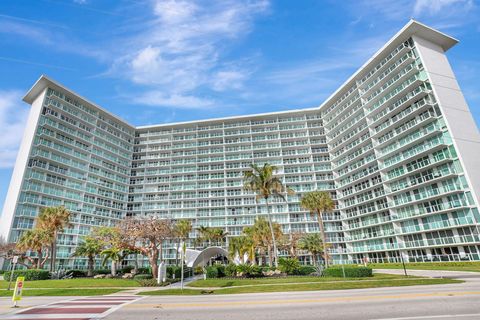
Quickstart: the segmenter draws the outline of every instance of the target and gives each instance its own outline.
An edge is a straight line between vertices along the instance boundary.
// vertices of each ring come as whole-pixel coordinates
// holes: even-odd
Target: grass
[[[323,277],[318,277],[304,276],[280,278],[263,278],[241,279],[217,279],[197,280],[187,285],[191,287],[209,288],[214,287],[230,287],[250,285],[271,284],[305,283],[306,282],[318,282],[341,281],[357,281],[370,280],[393,279],[398,279],[399,275],[376,274],[372,277],[353,278]]]
[[[138,287],[140,286],[138,282],[134,280],[128,279],[104,279],[82,278],[77,278],[75,279],[49,280],[25,281],[24,286],[25,289],[36,288],[94,288],[119,287],[120,288],[127,287]],[[0,281],[0,289],[8,287],[8,281]],[[12,281],[12,286],[15,286],[15,281]]]
[[[389,287],[420,285],[447,284],[460,283],[464,281],[448,279],[414,278],[406,278],[402,279],[386,279],[375,281],[331,282],[306,283],[302,284],[268,285],[264,285],[240,287],[231,287],[206,291],[197,289],[184,289],[183,292],[179,289],[170,289],[144,292],[138,293],[142,295],[183,295],[220,294],[258,293],[271,292],[313,291],[316,290],[333,290],[356,289],[368,288]]]
[[[480,262],[426,262],[422,263],[406,263],[405,265],[407,269],[430,270],[462,271],[480,272]],[[377,264],[369,264],[369,267],[381,269],[403,269],[402,263],[379,263]]]
[[[83,289],[61,288],[56,288],[52,289],[39,289],[23,290],[23,296],[90,296],[103,295],[115,293],[120,291],[123,289],[105,289],[101,288]],[[13,294],[13,290],[8,291],[4,289],[5,290],[0,290],[0,297],[11,297]]]

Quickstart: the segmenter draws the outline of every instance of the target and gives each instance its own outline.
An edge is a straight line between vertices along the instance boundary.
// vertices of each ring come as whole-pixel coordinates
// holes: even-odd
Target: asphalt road
[[[416,319],[427,320],[441,319],[480,320],[480,273],[471,273],[428,271],[408,271],[413,275],[426,275],[436,277],[447,277],[462,278],[467,281],[461,284],[384,288],[305,292],[247,294],[216,296],[150,296],[120,305],[101,315],[102,319],[121,320],[131,319],[138,320],[162,319],[188,320],[262,320],[267,319],[284,320],[352,319],[356,320],[369,319],[400,319],[405,320]],[[25,305],[34,305],[51,303],[59,298],[26,298],[21,302]],[[0,319],[7,319],[6,311],[8,301],[3,297],[0,301]],[[15,319],[18,317],[9,312],[8,319]],[[404,272],[401,270],[389,272]],[[38,314],[34,319],[40,319]]]
[[[217,296],[198,296],[184,297],[150,296],[125,306],[106,318],[113,320],[139,319],[212,320],[226,319],[239,320],[262,320],[267,319],[284,320],[352,319],[356,320],[367,319],[420,319],[424,320],[431,319],[480,319],[480,273],[441,272],[435,271],[409,271],[413,275],[426,275],[436,277],[447,277],[464,278],[467,282],[460,284],[348,290],[305,292],[249,294]],[[404,272],[394,270],[389,273]]]

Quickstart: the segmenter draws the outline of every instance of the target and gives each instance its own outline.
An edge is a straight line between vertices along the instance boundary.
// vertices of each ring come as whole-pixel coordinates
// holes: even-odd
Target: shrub
[[[131,271],[135,268],[132,266],[126,266],[122,268],[117,271],[122,274],[131,273]]]
[[[177,266],[167,266],[167,278],[180,278],[181,276],[181,267]]]
[[[94,270],[94,273],[95,275],[102,274],[106,275],[111,273],[111,270],[107,269],[96,269],[98,270]]]
[[[145,287],[153,287],[158,286],[157,280],[152,278],[150,279],[136,279],[140,286]]]
[[[313,273],[317,272],[317,268],[313,266],[309,265],[303,265],[298,268],[298,275],[309,275]]]
[[[140,267],[142,268],[138,268],[138,274],[151,274],[151,268],[147,267]]]
[[[279,261],[279,268],[282,273],[285,273],[289,275],[294,275],[298,274],[298,273],[300,266],[298,259],[294,258],[280,258]]]
[[[25,277],[25,281],[42,280],[46,280],[50,278],[50,274],[49,271],[45,270],[37,269],[31,269],[29,270],[15,270],[13,273],[13,279],[15,279],[22,276]],[[11,271],[6,271],[4,274],[4,280],[9,281],[11,273]]]
[[[217,270],[218,274],[218,278],[225,277],[226,273],[226,269],[224,265],[216,265]]]
[[[237,266],[237,275],[240,274],[241,274],[246,277],[258,277],[263,276],[262,272],[262,268],[260,266],[254,265],[245,264],[241,264]]]
[[[137,280],[142,280],[153,279],[153,276],[150,274],[138,274],[134,276],[133,279],[139,281]]]
[[[70,277],[75,278],[85,277],[87,276],[87,272],[83,270],[79,270],[74,269],[70,270],[67,270],[65,274]]]
[[[208,266],[204,269],[206,269],[206,277],[207,279],[214,278],[218,278],[219,274],[218,275],[218,270],[216,266]]]
[[[345,266],[344,269],[346,278],[347,277],[371,277],[372,275],[372,268],[366,267],[359,267]],[[324,274],[325,276],[336,277],[343,277],[343,272],[341,267],[337,266],[333,267],[330,267],[324,270]]]
[[[197,267],[199,266],[195,267],[194,272],[195,275],[202,274],[203,274],[203,268],[201,267]]]
[[[232,263],[230,263],[226,266],[225,271],[225,275],[228,277],[235,277],[236,275],[237,270],[237,266],[234,264]]]

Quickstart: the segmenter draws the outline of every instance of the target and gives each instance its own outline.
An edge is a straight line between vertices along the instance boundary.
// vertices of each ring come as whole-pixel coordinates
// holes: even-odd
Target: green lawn
[[[138,282],[134,280],[124,279],[104,279],[82,278],[77,278],[75,279],[51,280],[25,281],[24,286],[25,289],[34,288],[95,288],[118,287],[138,287],[140,286]],[[8,287],[8,281],[0,281],[0,289]],[[14,286],[16,282],[12,281],[12,286]]]
[[[217,279],[197,280],[187,285],[190,287],[198,287],[202,288],[219,287],[230,287],[263,284],[284,284],[293,283],[316,282],[343,281],[355,281],[372,280],[391,279],[406,278],[402,276],[383,274],[376,274],[372,277],[353,278],[323,277],[301,276],[296,277],[276,278],[263,278],[241,279]]]
[[[366,281],[344,282],[339,281],[335,282],[325,282],[298,284],[272,285],[264,285],[240,287],[231,287],[206,291],[195,289],[184,289],[183,292],[179,289],[171,289],[152,291],[141,292],[140,295],[189,295],[212,294],[227,294],[250,293],[275,292],[301,291],[322,290],[331,290],[354,289],[367,288],[386,287],[401,286],[424,285],[440,284],[463,283],[459,280],[447,279],[415,278],[404,278],[404,280],[400,279],[386,279],[375,281]]]
[[[123,289],[104,289],[100,288],[84,289],[60,288],[56,288],[52,289],[41,289],[23,290],[23,296],[88,296],[103,295],[115,293],[120,291]],[[4,289],[0,291],[0,297],[11,297],[13,293],[13,290],[8,291]]]
[[[423,263],[405,263],[407,269],[430,270],[436,270],[459,271],[463,271],[480,272],[480,262],[427,262]],[[383,264],[379,263],[377,264],[369,264],[369,267],[373,268],[384,269],[403,269],[402,263],[387,263]]]

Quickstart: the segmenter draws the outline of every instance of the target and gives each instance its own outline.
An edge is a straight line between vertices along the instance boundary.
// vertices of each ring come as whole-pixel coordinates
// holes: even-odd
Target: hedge
[[[41,280],[45,280],[50,279],[50,275],[49,271],[45,270],[37,269],[31,269],[29,270],[15,270],[13,274],[13,277],[14,281],[17,277],[21,277],[21,276],[25,277],[25,281]],[[4,280],[9,281],[11,273],[11,271],[8,271],[4,273]]]
[[[167,276],[167,278],[181,278],[181,267],[177,266],[167,266],[166,270]]]
[[[317,268],[315,266],[307,265],[303,265],[298,268],[297,273],[299,275],[304,275],[302,276],[310,275],[310,274],[318,272]]]
[[[218,270],[216,266],[208,266],[204,269],[206,269],[206,277],[207,279],[214,278],[218,278],[219,276]]]
[[[357,267],[345,266],[344,269],[346,278],[347,277],[352,277],[356,278],[361,277],[370,277],[373,275],[372,270],[372,268],[366,267]],[[336,267],[330,267],[324,270],[324,274],[325,276],[334,277],[343,277],[343,274],[342,267],[334,266]]]

